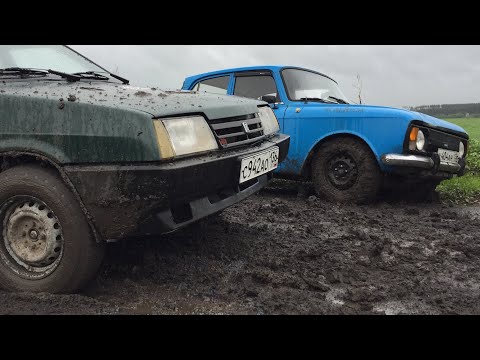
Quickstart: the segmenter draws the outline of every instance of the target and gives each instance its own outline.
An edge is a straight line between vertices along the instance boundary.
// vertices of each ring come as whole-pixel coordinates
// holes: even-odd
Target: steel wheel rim
[[[357,165],[355,161],[350,155],[346,154],[338,154],[329,159],[327,163],[326,170],[326,176],[329,182],[336,188],[340,190],[347,190],[351,188],[356,182],[358,177],[358,170]]]
[[[58,267],[64,252],[64,240],[62,228],[59,220],[55,213],[42,201],[32,196],[16,196],[6,201],[0,210],[0,215],[3,239],[2,244],[5,250],[2,258],[9,268],[22,277],[39,279],[48,276]]]

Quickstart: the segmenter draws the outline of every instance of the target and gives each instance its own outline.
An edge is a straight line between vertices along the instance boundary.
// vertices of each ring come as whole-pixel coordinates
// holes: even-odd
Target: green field
[[[451,119],[444,119],[447,121],[451,122],[460,126],[464,128],[470,136],[470,138],[479,140],[480,142],[480,118],[453,118]]]
[[[445,120],[456,124],[464,128],[470,136],[470,145],[467,158],[468,172],[465,176],[445,181],[443,181],[437,188],[442,199],[443,200],[456,203],[464,203],[469,204],[480,203],[480,118],[456,118],[452,119],[445,119]]]

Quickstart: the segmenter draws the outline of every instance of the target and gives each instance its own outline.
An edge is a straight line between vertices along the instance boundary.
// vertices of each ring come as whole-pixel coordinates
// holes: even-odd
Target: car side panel
[[[61,164],[74,163],[83,163],[139,161],[154,161],[159,160],[159,154],[152,122],[151,116],[136,110],[128,110],[77,102],[61,101],[57,98],[53,99],[37,98],[11,94],[0,94],[0,152],[15,151],[27,151],[40,153]]]
[[[280,173],[291,175],[300,175],[307,157],[319,142],[333,135],[349,134],[359,137],[367,143],[377,159],[379,165],[382,170],[389,171],[380,160],[382,153],[401,153],[405,135],[409,122],[403,118],[375,116],[358,111],[350,105],[349,106],[324,104],[313,106],[306,104],[297,106],[289,106],[285,113],[283,132],[291,136],[290,148],[287,158],[276,171]]]

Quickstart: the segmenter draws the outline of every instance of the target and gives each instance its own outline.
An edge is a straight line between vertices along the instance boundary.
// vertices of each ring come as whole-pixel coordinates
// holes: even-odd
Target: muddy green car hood
[[[69,83],[65,81],[37,80],[26,79],[17,81],[0,81],[0,153],[11,152],[39,153],[60,164],[149,162],[161,160],[152,118],[175,116],[186,114],[203,114],[209,119],[215,119],[250,114],[258,111],[257,106],[267,103],[244,98],[182,91],[164,91],[154,88],[143,88],[97,81]]]
[[[177,90],[161,90],[157,88],[138,87],[101,82],[77,82],[73,83],[43,80],[36,82],[0,82],[0,94],[12,94],[22,96],[69,101],[90,104],[105,107],[112,107],[121,109],[142,111],[154,117],[162,117],[187,113],[203,113],[210,119],[214,119],[249,114],[257,111],[257,106],[266,103],[245,98]]]

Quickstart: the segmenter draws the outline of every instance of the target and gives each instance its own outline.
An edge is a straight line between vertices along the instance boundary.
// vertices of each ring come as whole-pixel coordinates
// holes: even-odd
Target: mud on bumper
[[[272,176],[271,172],[239,185],[240,159],[275,146],[279,146],[279,162],[283,161],[287,155],[290,137],[280,134],[252,146],[162,163],[135,165],[110,165],[68,166],[64,168],[92,218],[97,230],[106,241],[133,235],[158,234],[170,232],[228,207],[242,200],[263,188]]]

